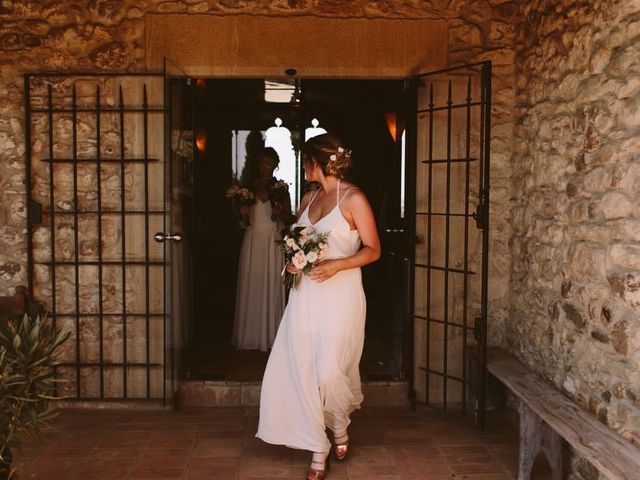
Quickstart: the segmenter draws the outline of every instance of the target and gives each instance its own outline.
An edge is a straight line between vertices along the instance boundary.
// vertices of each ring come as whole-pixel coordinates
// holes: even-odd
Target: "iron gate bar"
[[[32,219],[34,215],[34,202],[32,202],[30,192],[27,195],[27,246],[28,290],[30,297],[33,298],[34,284],[33,275],[29,274],[33,264],[33,236]],[[27,75],[23,79],[24,105],[24,112],[29,112],[29,97],[28,92],[29,88],[29,79]],[[26,138],[31,138],[31,116],[26,114],[24,120],[24,129]],[[32,174],[31,162],[28,160],[25,166],[26,185],[28,191],[30,186],[30,181]],[[32,154],[31,142],[25,142],[25,155],[26,159],[30,159]]]
[[[428,135],[429,143],[428,157],[429,161],[428,166],[428,204],[427,208],[428,212],[432,212],[433,174],[433,123],[434,93],[433,82],[430,83],[429,110],[429,131]],[[432,244],[432,216],[428,216],[428,230],[427,253],[427,292],[426,307],[427,317],[431,317],[431,282]],[[427,322],[425,327],[426,329],[426,340],[425,345],[426,351],[425,360],[428,366],[430,361],[431,322]],[[427,374],[425,383],[427,404],[429,403],[430,393],[430,379]]]
[[[490,164],[491,122],[491,87],[492,63],[488,61],[483,63],[482,72],[483,97],[482,122],[483,128],[480,132],[484,134],[484,144],[483,161],[479,164],[485,166],[484,170],[480,170],[483,187],[480,197],[480,204],[484,223],[483,228],[482,286],[481,298],[480,365],[480,385],[478,394],[479,402],[477,425],[484,428],[485,420],[486,391],[486,373],[485,369],[487,352],[487,324],[488,302],[488,284],[489,218]]]
[[[102,215],[114,214],[118,215],[125,214],[136,214],[141,215],[149,213],[149,215],[156,214],[165,214],[161,211],[152,211],[146,212],[143,210],[138,211],[134,210],[129,210],[125,212],[118,210],[101,210],[100,212],[97,210],[82,210],[77,212],[79,215],[86,214],[96,214],[100,213]],[[54,212],[58,215],[71,214],[75,213],[71,211],[61,211],[59,212]],[[52,213],[48,210],[43,210],[41,213],[46,214]]]
[[[145,205],[144,209],[145,239],[145,310],[146,314],[145,319],[145,331],[146,341],[145,350],[147,367],[146,370],[146,384],[147,398],[150,398],[150,391],[151,387],[150,378],[151,373],[150,360],[150,296],[150,269],[149,232],[149,188],[148,137],[148,104],[146,83],[143,87],[143,144],[144,166],[144,201]]]
[[[430,212],[416,212],[415,215],[424,216],[442,216],[459,217],[463,217],[467,216],[467,214],[461,213],[449,213],[449,214],[442,212],[434,212],[428,213]]]
[[[128,358],[127,353],[127,315],[126,290],[127,286],[126,277],[126,215],[121,215],[121,249],[122,289],[122,314],[123,336],[123,363],[125,366],[123,369],[123,395],[125,399],[128,398],[128,370],[126,366]],[[121,210],[126,212],[125,185],[125,147],[124,108],[124,104],[122,87],[120,84],[119,89],[119,101],[120,153],[120,176]]]
[[[475,274],[477,272],[464,270],[462,269],[454,268],[448,267],[450,268],[435,265],[421,264],[417,264],[416,262],[415,267],[424,268],[442,271],[448,272],[461,273]]]
[[[448,384],[447,380],[448,366],[448,336],[449,306],[449,272],[450,250],[450,229],[451,193],[451,162],[446,162],[446,205],[445,228],[445,258],[444,281],[444,333],[443,340],[444,344],[443,355],[444,376],[443,379],[443,401],[444,409],[447,410]],[[446,145],[447,153],[447,159],[451,159],[451,151],[452,103],[452,83],[450,79],[448,83],[447,118],[447,141]]]
[[[437,319],[430,317],[423,316],[419,315],[415,315],[415,318],[420,320],[443,324],[445,323],[444,320]],[[453,326],[466,329],[473,332],[474,328],[467,325],[466,327],[463,323],[452,322],[447,323],[451,326]]]
[[[76,397],[80,398],[81,385],[80,370],[79,364],[81,360],[80,355],[80,341],[81,333],[79,312],[80,310],[80,297],[79,258],[79,246],[78,229],[79,225],[77,212],[79,203],[78,198],[77,144],[77,134],[76,89],[74,84],[72,91],[72,146],[73,168],[73,200],[74,222],[74,258],[75,262],[74,267],[75,282],[76,284],[74,289],[75,293],[76,321],[76,357],[78,366],[76,369]]]
[[[56,257],[55,250],[55,215],[53,212],[50,217],[50,245],[52,266],[50,270],[52,289],[52,311],[55,312],[57,303],[56,300],[57,295],[56,274],[55,261]],[[55,212],[54,193],[54,173],[55,167],[52,163],[49,167],[49,195],[50,209]],[[48,124],[49,154],[50,158],[54,158],[53,119],[53,114],[50,110],[48,114]],[[53,102],[52,85],[48,84],[48,105],[52,108]],[[54,320],[54,328],[56,327],[55,318]],[[29,122],[32,120],[29,117]]]
[[[102,366],[105,368],[112,367],[123,367],[125,364],[121,362],[104,362]],[[133,367],[142,367],[146,368],[147,364],[146,362],[129,362],[125,366]],[[79,365],[83,367],[95,367],[100,366],[100,362],[81,362]],[[76,363],[70,362],[63,362],[58,364],[64,366],[76,366]],[[156,364],[152,364],[152,366],[160,366],[163,364],[157,363]]]
[[[59,158],[54,160],[46,159],[40,160],[44,162],[63,163],[68,163],[79,162],[77,163],[87,162],[87,163],[96,161],[94,159],[86,158],[79,158],[75,160],[68,158]],[[126,163],[144,163],[149,161],[154,162],[160,161],[157,159],[150,159],[146,160],[142,158],[130,158],[126,159]],[[122,159],[108,158],[103,158],[101,163],[120,163]],[[129,111],[124,113],[130,113]]]
[[[417,190],[415,186],[417,175],[417,163],[409,160],[417,159],[417,134],[418,128],[417,115],[407,113],[406,118],[406,129],[407,135],[406,142],[405,183],[408,187],[405,191],[405,217],[407,249],[406,276],[407,280],[406,289],[406,305],[405,319],[408,335],[404,342],[406,350],[408,377],[409,398],[412,409],[416,410],[415,367],[415,361],[418,357],[415,353],[415,321],[413,316],[415,308],[415,270],[412,266],[415,261],[416,255],[416,248],[415,250],[417,222],[411,217],[416,211]],[[414,77],[404,83],[407,91],[405,110],[410,113],[416,106],[418,101],[418,83]]]
[[[141,113],[145,112],[144,108],[127,108],[121,109],[119,106],[113,107],[109,107],[105,106],[101,108],[101,112],[108,113],[118,113],[122,110],[126,113]],[[78,108],[74,110],[73,108],[53,108],[51,113],[71,113],[75,112],[80,113],[94,113],[96,109],[90,108]],[[40,108],[32,108],[30,112],[39,113],[43,113],[48,112],[48,109]],[[149,108],[147,111],[150,112],[164,113],[164,109],[160,108]]]
[[[451,108],[448,106],[434,107],[433,111],[435,112],[440,111],[445,111],[450,109],[453,110],[465,108],[467,107],[467,103],[466,102],[464,103],[457,104],[453,104],[452,103]],[[430,111],[429,107],[426,109],[419,109],[418,108],[417,113],[426,113]],[[480,102],[471,102],[471,106],[480,106],[483,104]]]
[[[112,77],[116,76],[135,77],[161,76],[162,72],[157,71],[141,72],[119,72],[89,71],[65,72],[40,70],[38,71],[25,74],[30,77],[51,77],[56,78],[79,77],[85,76],[90,77]]]
[[[445,159],[427,160],[423,160],[422,163],[427,164],[451,163],[466,163],[468,159],[464,158],[457,158],[449,160]],[[470,161],[475,161],[478,159],[470,159]]]
[[[464,260],[463,268],[465,272],[463,276],[463,336],[462,340],[463,344],[463,359],[462,364],[463,374],[463,378],[467,379],[467,355],[468,303],[468,268],[469,217],[470,185],[470,142],[471,120],[471,104],[472,100],[471,87],[471,77],[469,75],[467,85],[466,133],[465,146],[465,153],[467,160],[465,167],[465,198],[463,254]],[[467,394],[466,387],[466,383],[462,384],[462,404],[463,414],[466,414],[466,400]]]
[[[459,382],[463,385],[470,384],[472,383],[470,381],[458,376],[450,374],[446,374],[441,371],[421,366],[419,368],[424,371],[428,373]]]
[[[96,85],[96,105],[95,109],[96,119],[96,165],[97,203],[97,210],[98,260],[98,293],[99,301],[98,305],[99,323],[99,332],[100,386],[100,398],[104,398],[104,319],[103,296],[103,275],[102,234],[102,193],[101,170],[102,161],[101,148],[101,113],[100,86]]]
[[[164,149],[165,153],[163,194],[162,203],[165,213],[163,216],[163,232],[171,232],[168,229],[168,217],[171,213],[171,207],[167,205],[167,186],[172,186],[173,182],[171,176],[171,165],[173,160],[171,132],[172,130],[172,105],[169,103],[171,86],[167,76],[166,57],[163,63],[163,73],[164,83],[163,96],[165,109],[164,134]],[[167,280],[167,267],[166,263],[167,257],[171,254],[165,241],[163,248],[165,264],[163,267],[163,281],[165,292],[163,296],[163,362],[164,366],[163,371],[163,405],[166,401],[167,383],[167,318],[171,318],[167,315],[167,299],[166,290],[170,284]],[[171,356],[171,364],[173,367],[173,356]],[[172,385],[173,383],[173,373],[172,375]]]
[[[449,67],[438,70],[432,71],[426,73],[422,73],[417,75],[418,77],[423,78],[430,77],[463,69],[470,69],[473,67],[482,67],[492,62],[488,61],[479,61],[477,62],[471,63],[459,66]]]
[[[99,262],[96,260],[88,260],[79,262],[69,261],[45,262],[36,262],[37,264],[48,265],[54,264],[55,265],[75,265],[76,263],[79,265],[98,265]],[[103,265],[145,265],[144,261],[137,260],[132,260],[123,262],[120,260],[114,260],[112,261],[103,261]],[[161,261],[150,261],[150,265],[162,265],[165,263]]]
[[[55,313],[48,314],[48,316],[55,317],[75,317],[75,312],[71,313],[61,313],[53,314]],[[134,316],[145,317],[147,314],[143,312],[134,313],[128,312],[128,317]],[[103,317],[120,317],[122,313],[103,313]],[[94,316],[97,314],[94,312],[81,312],[80,315],[83,316]],[[160,313],[149,313],[150,316],[155,317],[161,317],[164,315]]]

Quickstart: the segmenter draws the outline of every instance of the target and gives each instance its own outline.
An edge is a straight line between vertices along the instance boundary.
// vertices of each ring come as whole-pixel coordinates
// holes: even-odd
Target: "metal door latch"
[[[154,240],[157,242],[161,243],[165,241],[171,241],[180,242],[182,239],[182,235],[179,233],[172,233],[166,234],[163,232],[157,232],[154,236]]]

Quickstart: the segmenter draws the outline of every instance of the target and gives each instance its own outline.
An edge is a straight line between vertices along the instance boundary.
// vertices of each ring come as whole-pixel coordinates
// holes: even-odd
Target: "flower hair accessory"
[[[337,154],[333,154],[328,158],[332,161],[336,161],[338,157],[338,154],[343,155],[347,158],[349,158],[351,154],[351,150],[346,150],[342,147],[338,147],[337,150]]]

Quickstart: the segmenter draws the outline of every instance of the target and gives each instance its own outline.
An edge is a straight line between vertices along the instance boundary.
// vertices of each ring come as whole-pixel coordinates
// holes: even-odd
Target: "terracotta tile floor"
[[[168,479],[198,480],[211,479],[250,479],[303,478],[310,458],[309,453],[265,444],[254,437],[258,419],[256,408],[217,408],[179,411],[162,411],[64,410],[55,422],[55,431],[48,434],[46,443],[27,442],[23,454],[15,459],[19,479],[73,480]],[[355,412],[350,430],[353,448],[350,456],[343,464],[333,461],[327,479],[443,480],[461,479],[478,480],[502,480],[515,479],[518,441],[516,430],[504,416],[489,413],[486,430],[476,431],[470,421],[450,414],[424,409],[415,412],[402,408],[370,408]]]

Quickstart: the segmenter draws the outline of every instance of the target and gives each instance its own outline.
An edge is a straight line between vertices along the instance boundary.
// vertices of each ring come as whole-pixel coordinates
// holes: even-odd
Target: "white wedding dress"
[[[362,284],[360,267],[339,272],[325,282],[315,282],[303,275],[296,290],[292,289],[266,369],[262,383],[259,426],[256,436],[267,442],[315,452],[328,452],[331,447],[324,428],[337,432],[344,432],[350,422],[349,415],[359,407],[363,399],[359,371],[359,364],[363,348],[366,305]],[[357,230],[352,230],[340,211],[340,192],[338,183],[337,203],[333,210],[314,224],[309,220],[309,209],[315,196],[301,215],[298,223],[314,227],[317,232],[329,232],[327,259],[352,256],[359,250],[361,243]]]
[[[232,343],[237,349],[267,351],[273,344],[284,308],[285,292],[281,276],[284,265],[283,255],[275,242],[281,238],[277,222],[271,220],[271,205],[269,201],[263,202],[257,198],[250,215],[250,224],[245,231],[240,252],[235,314]]]

